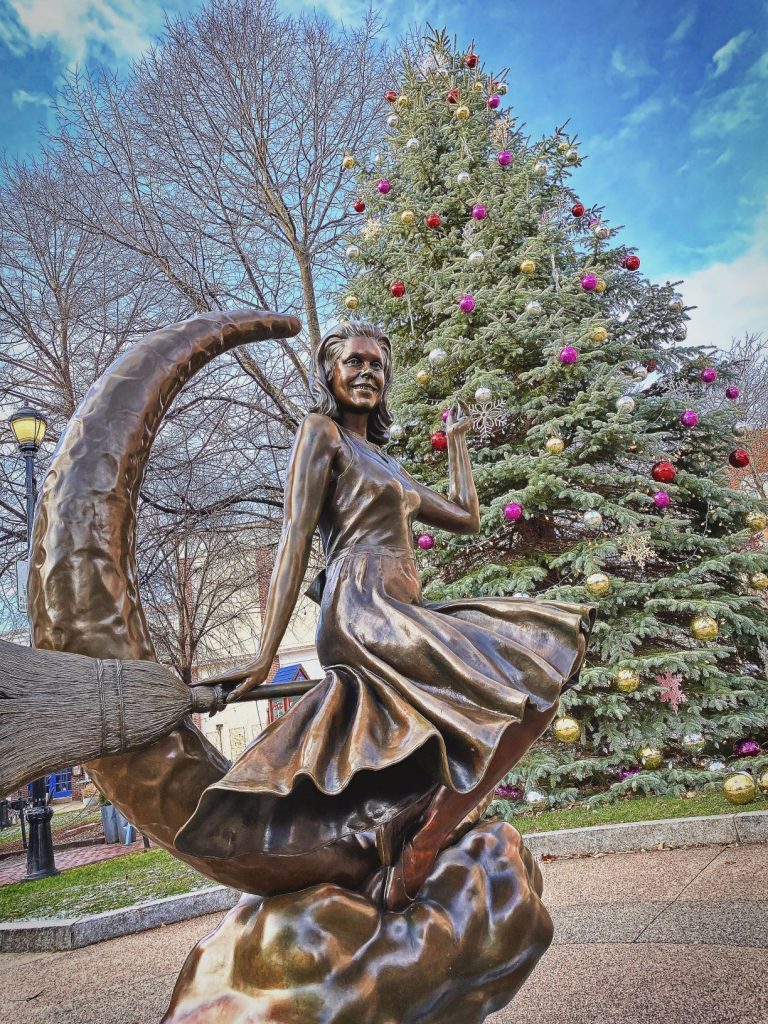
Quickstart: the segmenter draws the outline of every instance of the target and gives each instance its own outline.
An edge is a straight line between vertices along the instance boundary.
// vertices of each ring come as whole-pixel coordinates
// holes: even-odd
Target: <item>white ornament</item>
[[[536,175],[542,177],[546,176],[548,170],[548,166],[546,162],[541,161],[536,163],[534,167],[534,171]]]
[[[703,736],[700,732],[692,732],[683,736],[682,741],[683,746],[690,752],[700,752],[705,747],[706,742]]]
[[[601,527],[603,523],[603,516],[598,510],[589,509],[583,515],[583,521],[586,526],[592,529],[596,529]]]
[[[389,432],[390,439],[395,441],[399,440],[403,438],[405,434],[405,430],[403,426],[399,424],[395,423],[391,425]]]
[[[525,308],[525,312],[537,316],[542,314],[543,308],[540,302],[536,300],[531,300],[526,304]]]
[[[637,367],[632,370],[632,375],[635,380],[641,381],[646,379],[648,375],[648,370],[644,367]]]
[[[406,145],[406,149],[412,151],[417,151],[420,147],[420,139],[413,137],[407,140]]]
[[[387,117],[387,124],[390,128],[394,128],[398,126],[400,121],[399,115],[392,114]]]
[[[673,340],[677,342],[681,342],[687,339],[687,328],[683,325],[678,326],[673,333]]]
[[[546,808],[548,805],[548,800],[546,794],[539,790],[535,789],[531,789],[526,792],[525,797],[525,801],[528,806],[535,810],[540,810]]]
[[[468,261],[473,264],[481,264],[484,262],[485,256],[483,252],[479,250],[475,250],[469,254]]]
[[[750,424],[745,421],[737,421],[734,426],[733,431],[736,436],[741,437],[745,436],[750,430]]]
[[[481,403],[489,402],[492,397],[491,389],[487,387],[479,387],[475,393],[475,398],[476,402]]]
[[[623,396],[616,401],[616,411],[621,415],[627,415],[634,411],[635,407],[635,401],[629,396]]]
[[[706,765],[707,770],[714,773],[718,773],[722,772],[726,770],[726,766],[725,762],[719,759],[714,759]]]
[[[462,171],[457,174],[456,180],[459,185],[466,185],[470,183],[471,177],[468,171]]]
[[[361,252],[360,248],[355,245],[349,245],[346,250],[346,257],[349,259],[356,259],[360,256]]]
[[[447,358],[447,352],[442,348],[438,347],[430,351],[428,355],[428,360],[431,366],[436,366],[442,364]]]
[[[577,149],[568,149],[565,155],[565,159],[567,163],[572,164],[576,164],[579,159],[579,155]]]
[[[484,442],[489,442],[492,438],[495,431],[503,425],[503,417],[506,411],[506,403],[501,400],[494,401],[491,390],[485,387],[481,387],[477,390],[475,397],[477,404],[472,407],[470,411],[472,417],[473,427],[477,437]]]
[[[592,232],[596,238],[603,239],[610,237],[610,229],[599,221],[597,221],[592,227]]]

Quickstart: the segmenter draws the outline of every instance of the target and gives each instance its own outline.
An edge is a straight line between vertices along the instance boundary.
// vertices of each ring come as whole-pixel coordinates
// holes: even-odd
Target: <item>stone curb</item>
[[[652,849],[660,845],[673,848],[736,843],[768,842],[768,810],[723,815],[660,820],[588,827],[524,835],[524,843],[535,856],[564,856],[584,854],[629,852]],[[229,910],[240,900],[241,892],[227,887],[217,886],[182,895],[106,912],[82,919],[40,920],[0,923],[0,952],[9,953],[61,951],[75,949],[98,942],[212,913]]]
[[[228,910],[238,902],[242,894],[238,891],[224,886],[216,886],[158,900],[102,913],[79,919],[30,919],[0,924],[0,953],[45,952],[71,950],[102,941],[217,912]]]
[[[538,833],[529,833],[523,836],[525,844],[535,856],[564,856],[584,854],[629,852],[652,849],[661,845],[668,848],[681,848],[705,845],[724,845],[738,842],[747,843],[768,841],[768,810],[721,815],[658,820],[595,826]]]

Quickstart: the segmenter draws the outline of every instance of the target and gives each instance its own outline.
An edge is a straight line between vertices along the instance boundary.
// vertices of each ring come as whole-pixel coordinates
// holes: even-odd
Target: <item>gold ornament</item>
[[[763,795],[768,796],[768,769],[766,769],[758,776],[757,783],[758,787]]]
[[[615,677],[615,683],[616,689],[623,693],[631,693],[636,691],[640,685],[640,678],[639,674],[635,669],[629,668],[623,668],[618,670]]]
[[[557,145],[557,153],[564,154],[571,148],[568,142],[564,140],[560,140]]]
[[[549,454],[559,454],[565,449],[565,443],[560,437],[550,437],[546,442],[545,446],[546,450]]]
[[[344,304],[348,310],[352,311],[356,310],[359,306],[359,300],[357,296],[353,295],[348,295],[344,300]]]
[[[347,170],[354,168],[356,163],[355,158],[350,154],[348,154],[343,157],[342,164],[343,168]]]
[[[726,798],[730,803],[740,805],[746,804],[751,802],[755,799],[757,788],[751,775],[745,772],[736,772],[727,776],[723,783],[723,792]]]
[[[418,384],[425,386],[429,384],[431,380],[431,375],[428,370],[423,368],[416,371],[415,378]]]
[[[404,210],[400,215],[400,219],[403,224],[407,226],[412,225],[415,220],[415,213],[411,210]]]
[[[753,589],[760,590],[765,590],[768,586],[768,575],[762,572],[758,572],[750,575],[749,580],[750,585]]]
[[[602,279],[598,277],[597,283],[595,289],[594,289],[596,293],[601,294],[605,291],[606,287],[606,282]]]
[[[586,591],[593,596],[605,596],[611,592],[612,586],[610,578],[605,573],[597,572],[588,576],[585,582]]]
[[[652,770],[659,769],[663,763],[663,756],[661,751],[656,748],[650,747],[644,747],[639,750],[638,755],[641,765],[645,768]]]
[[[590,340],[594,343],[599,344],[605,342],[608,336],[608,332],[606,328],[602,326],[597,326],[591,331]]]
[[[568,716],[564,716],[556,718],[553,727],[553,732],[556,739],[564,743],[571,744],[577,742],[580,736],[580,726],[577,720]]]
[[[483,82],[480,80],[476,80],[473,86],[474,91],[478,93],[482,93],[484,89]]]
[[[395,106],[399,109],[404,110],[409,107],[409,100],[408,96],[403,94],[398,97],[396,101]]]
[[[461,105],[456,108],[455,117],[459,120],[466,120],[470,115],[470,111],[468,107],[464,105]]]
[[[529,258],[523,259],[520,264],[520,271],[525,274],[533,274],[536,269],[536,264],[534,260]]]
[[[768,525],[768,520],[763,512],[757,510],[753,510],[745,515],[745,523],[749,530],[754,533],[760,532],[766,529],[766,525]]]
[[[717,621],[710,616],[706,615],[697,615],[691,621],[690,626],[690,630],[693,636],[698,640],[710,641],[716,638],[719,631]]]

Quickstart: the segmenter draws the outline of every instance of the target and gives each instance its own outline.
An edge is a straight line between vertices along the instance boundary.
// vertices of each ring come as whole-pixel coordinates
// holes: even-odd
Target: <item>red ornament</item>
[[[361,200],[357,200],[354,204],[354,210],[358,213],[362,213],[365,211],[366,207],[365,203]]]
[[[398,97],[398,93],[393,90],[387,90],[385,93],[385,98],[387,102],[391,103],[395,103]]]
[[[467,68],[473,69],[477,66],[479,59],[476,53],[469,53],[465,58],[465,64]]]
[[[449,104],[455,104],[459,102],[460,94],[459,89],[451,89],[448,93],[446,99]]]
[[[652,358],[645,364],[646,369],[650,372],[657,370],[658,363],[656,359]]]
[[[639,256],[632,254],[626,256],[622,262],[624,268],[630,271],[637,271],[640,266],[640,261]]]
[[[447,433],[442,430],[438,430],[431,435],[431,445],[434,450],[440,452],[446,451],[448,446],[448,440]]]
[[[398,280],[391,283],[389,290],[391,295],[396,298],[400,298],[405,295],[406,289],[404,282]]]
[[[436,229],[440,227],[441,223],[441,219],[439,215],[435,213],[430,213],[426,218],[426,225],[432,229]]]
[[[583,216],[585,212],[585,206],[580,202],[576,202],[573,206],[571,211],[573,216],[579,218]]]
[[[729,456],[729,463],[736,468],[744,468],[750,464],[750,456],[746,450],[739,448],[731,452]]]
[[[668,483],[674,481],[677,474],[677,469],[671,462],[663,460],[655,464],[652,468],[651,475],[654,481]]]

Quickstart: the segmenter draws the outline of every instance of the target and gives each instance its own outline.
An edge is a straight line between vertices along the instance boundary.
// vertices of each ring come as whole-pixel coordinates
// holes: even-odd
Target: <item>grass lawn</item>
[[[101,821],[100,807],[96,804],[94,808],[80,809],[76,811],[63,811],[54,813],[51,823],[51,830],[54,835],[75,827],[94,824]],[[0,830],[0,850],[13,844],[21,842],[21,830],[18,825]]]
[[[152,850],[145,853],[129,854],[96,864],[70,869],[57,876],[33,882],[14,884],[0,887],[0,921],[11,921],[29,918],[72,918],[115,909],[155,899],[184,893],[216,884],[162,850]]]
[[[614,803],[591,810],[583,806],[578,806],[534,813],[511,815],[506,818],[521,834],[598,825],[707,815],[728,814],[741,811],[768,811],[768,800],[759,797],[750,804],[738,806],[730,804],[719,790],[698,794],[691,798],[648,796],[625,798]]]

